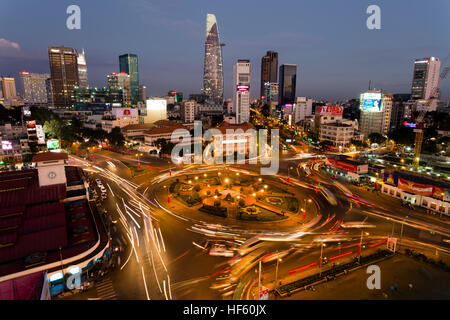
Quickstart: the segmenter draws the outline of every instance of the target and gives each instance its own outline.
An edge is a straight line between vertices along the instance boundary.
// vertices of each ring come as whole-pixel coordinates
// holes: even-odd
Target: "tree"
[[[239,204],[240,207],[244,207],[245,205],[245,201],[242,199],[240,199],[238,204]]]
[[[110,143],[116,146],[121,147],[124,145],[125,139],[121,131],[120,127],[114,127],[108,135]]]
[[[369,139],[371,143],[375,143],[380,145],[386,141],[386,137],[381,134],[376,132],[373,132],[368,135],[368,139]]]
[[[194,187],[194,190],[197,192],[199,192],[201,189],[200,185],[198,184],[197,183]]]
[[[57,139],[61,139],[63,134],[64,128],[61,121],[55,119],[51,119],[51,120],[45,122],[43,128],[45,134]]]

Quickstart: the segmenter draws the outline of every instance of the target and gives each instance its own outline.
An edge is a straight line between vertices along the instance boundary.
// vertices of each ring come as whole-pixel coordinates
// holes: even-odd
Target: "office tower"
[[[312,106],[314,102],[315,101],[311,98],[303,97],[297,97],[293,109],[294,119],[293,119],[295,124],[303,120],[307,117],[312,115]]]
[[[439,74],[441,65],[441,61],[437,58],[433,57],[428,57],[421,59],[416,59],[414,63],[414,69],[411,92],[411,98],[415,100],[423,99],[427,100],[431,98],[437,98],[436,96],[432,97],[433,93],[437,89],[439,82]]]
[[[181,113],[181,117],[184,123],[190,123],[194,122],[195,116],[195,110],[197,103],[195,100],[187,100],[189,101],[184,101],[182,104]]]
[[[3,96],[4,99],[9,99],[17,97],[15,82],[15,79],[12,77],[3,77],[2,76],[1,81]]]
[[[74,87],[79,85],[77,58],[77,52],[75,49],[61,46],[62,47],[49,47],[48,50],[51,78],[51,82],[53,95],[53,105],[57,107],[71,107],[73,103],[73,97]]]
[[[82,49],[82,53],[79,53],[77,57],[78,68],[79,86],[80,89],[87,89],[89,86],[88,81],[88,77],[86,60],[85,56],[84,49]]]
[[[122,94],[123,96],[122,100],[125,104],[129,103],[128,98],[128,94],[126,89],[129,81],[129,77],[130,77],[127,73],[123,72],[119,73],[113,73],[109,75],[107,75],[107,79],[108,89],[111,90],[122,90]]]
[[[48,101],[47,91],[46,84],[47,79],[50,78],[50,74],[44,74],[32,73],[24,71],[19,73],[23,92],[23,97],[25,102],[35,106],[40,104],[47,105]]]
[[[130,88],[129,86],[130,94],[130,99],[132,104],[136,104],[139,99],[139,81],[138,64],[138,60],[137,55],[133,54],[124,54],[119,56],[120,72],[124,72],[130,75]]]
[[[146,99],[146,86],[144,85],[140,85],[139,88],[139,101],[145,101]]]
[[[222,50],[219,38],[218,28],[216,18],[214,14],[207,14],[206,29],[205,54],[204,59],[203,92],[207,98],[207,100],[217,104],[223,104],[223,73]]]
[[[361,94],[360,99],[360,108],[359,131],[367,138],[369,134],[375,132],[385,135],[389,132],[393,98],[392,94],[388,94],[384,93],[380,90],[370,90]]]
[[[266,95],[265,85],[267,82],[272,83],[277,83],[278,60],[278,53],[274,51],[267,51],[266,55],[262,57],[261,66],[261,73],[260,96],[262,100]]]
[[[233,101],[234,109],[236,113],[236,123],[239,124],[245,122],[249,122],[250,118],[250,112],[249,108],[250,104],[250,70],[251,66],[249,60],[238,60],[234,67],[234,76],[233,97]]]
[[[296,85],[297,65],[293,64],[282,64],[279,69],[279,105],[293,104],[295,102],[296,92]]]

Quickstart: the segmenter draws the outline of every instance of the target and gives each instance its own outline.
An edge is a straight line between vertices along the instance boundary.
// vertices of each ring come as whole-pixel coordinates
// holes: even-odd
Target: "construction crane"
[[[416,169],[419,167],[420,157],[424,134],[423,121],[426,115],[430,105],[438,99],[439,94],[439,90],[441,82],[446,78],[450,69],[450,64],[447,64],[444,68],[439,77],[437,86],[433,90],[430,95],[430,99],[426,103],[422,105],[422,109],[419,114],[415,120],[416,126],[414,130],[415,134],[415,138],[414,147],[415,145],[413,164]],[[448,61],[450,55],[448,55],[444,61]]]
[[[124,88],[127,92],[127,103],[131,104],[131,94],[130,90],[131,84],[131,78],[133,74],[135,66],[136,61],[137,60],[133,59],[132,67],[131,68],[131,72],[129,74],[128,81],[126,81],[125,88]]]

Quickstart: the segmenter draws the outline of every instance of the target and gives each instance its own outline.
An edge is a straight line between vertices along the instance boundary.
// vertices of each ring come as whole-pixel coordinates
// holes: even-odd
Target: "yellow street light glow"
[[[237,199],[240,199],[240,196],[237,196]]]
[[[255,197],[256,195],[256,193],[253,193],[252,196]]]
[[[229,181],[228,177],[226,180],[225,178],[225,183],[228,183]]]
[[[190,184],[193,182],[190,180],[187,182]]]
[[[202,176],[206,177],[208,175],[206,173]]]
[[[264,185],[264,188],[267,189],[268,187],[268,185]]]
[[[311,203],[313,201],[310,199],[308,199],[308,202]]]
[[[263,193],[264,191],[264,189],[262,189],[259,191]]]
[[[217,195],[215,195],[214,198],[217,199]]]
[[[218,175],[221,175],[221,172],[218,172]]]
[[[260,178],[257,180],[261,182],[262,180],[262,178]]]
[[[237,171],[236,176],[239,176],[239,173]]]
[[[196,175],[195,180],[198,180],[198,176],[197,177]]]

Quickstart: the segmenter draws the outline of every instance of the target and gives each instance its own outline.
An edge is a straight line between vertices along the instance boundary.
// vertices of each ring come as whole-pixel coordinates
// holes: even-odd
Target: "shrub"
[[[221,201],[217,199],[214,201],[214,206],[216,207],[220,207],[221,203]]]
[[[245,201],[242,199],[240,199],[239,202],[239,206],[241,207],[245,206]]]
[[[211,191],[209,190],[206,191],[207,196],[210,196],[211,195]]]

